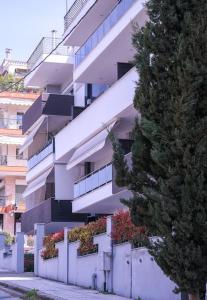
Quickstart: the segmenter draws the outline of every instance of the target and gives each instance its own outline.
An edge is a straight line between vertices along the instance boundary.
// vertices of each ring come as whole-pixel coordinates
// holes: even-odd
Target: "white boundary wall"
[[[42,277],[80,286],[88,288],[94,288],[98,290],[112,292],[118,295],[136,299],[139,297],[143,300],[180,300],[182,296],[172,293],[176,285],[166,277],[145,248],[132,249],[131,244],[127,243],[112,246],[110,234],[111,226],[111,218],[107,219],[107,233],[98,235],[94,237],[94,244],[98,244],[98,253],[82,256],[78,256],[79,241],[70,243],[67,240],[67,229],[65,228],[65,240],[56,244],[59,251],[58,257],[53,259],[43,260],[41,257],[41,249],[38,249],[37,275]],[[43,239],[43,234],[38,235],[37,231],[37,237]]]
[[[20,232],[16,234],[16,242],[9,247],[5,245],[5,238],[4,234],[0,233],[0,269],[5,270],[10,272],[23,273],[24,271],[24,234]]]

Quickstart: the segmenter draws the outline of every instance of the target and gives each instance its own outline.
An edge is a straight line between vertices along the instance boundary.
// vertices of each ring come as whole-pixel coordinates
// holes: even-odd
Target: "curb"
[[[32,289],[21,287],[17,285],[12,285],[8,283],[0,281],[0,286],[7,288],[10,290],[12,290],[23,294],[24,297],[26,293],[32,290]],[[54,300],[54,298],[42,292],[38,291],[37,292],[37,296],[40,298],[37,300]]]

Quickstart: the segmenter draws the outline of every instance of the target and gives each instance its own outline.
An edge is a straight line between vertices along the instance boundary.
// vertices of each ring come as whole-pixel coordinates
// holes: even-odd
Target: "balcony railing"
[[[16,161],[18,160],[25,161],[25,160],[22,155],[12,156],[4,155],[0,155],[0,166],[14,166],[16,165]]]
[[[38,164],[48,156],[52,153],[54,153],[54,143],[53,139],[49,141],[48,142],[38,153],[37,153],[28,160],[28,168],[30,169],[34,167]]]
[[[16,193],[15,196],[15,206],[18,208],[16,209],[20,208],[24,208],[25,206],[25,201],[23,197],[22,193]]]
[[[74,198],[77,198],[82,196],[106,184],[112,181],[112,164],[109,164],[105,166],[98,170],[97,170],[81,179],[77,182],[74,185]]]
[[[88,39],[82,47],[76,52],[75,57],[75,66],[77,67],[84,59],[97,45],[111,29],[121,18],[127,11],[132,5],[136,1],[134,0],[121,0],[115,7],[102,23],[101,23],[95,31]]]
[[[0,118],[0,128],[9,129],[22,129],[22,120],[17,119],[5,118]]]
[[[73,21],[78,15],[82,9],[86,4],[89,0],[76,0],[69,10],[66,14],[64,18],[64,31],[66,31],[69,26],[70,26]]]
[[[0,197],[0,207],[2,207],[6,206],[6,201],[8,197],[3,195],[1,196]]]
[[[60,41],[61,43],[61,38],[43,37],[42,39],[33,52],[28,60],[28,68],[31,69],[38,61],[41,57],[42,55],[46,55],[50,53],[57,45]],[[60,55],[67,56],[69,55],[69,51],[68,47],[64,46],[59,46],[53,53],[53,55]]]

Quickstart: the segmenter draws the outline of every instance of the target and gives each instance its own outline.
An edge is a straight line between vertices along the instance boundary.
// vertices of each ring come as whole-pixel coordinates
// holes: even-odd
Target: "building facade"
[[[26,61],[24,61],[12,59],[12,49],[6,48],[5,51],[5,57],[1,65],[0,66],[0,75],[5,76],[10,75],[10,74],[14,76],[15,79],[19,79],[23,77],[28,71],[28,66]]]
[[[43,38],[30,57],[28,63],[31,69],[39,65],[25,80],[25,86],[38,86],[45,91],[41,97],[39,108],[35,104],[28,110],[23,119],[23,130],[28,136],[22,150],[29,150],[29,170],[27,176],[28,187],[24,195],[26,200],[28,210],[23,217],[23,230],[28,228],[29,216],[34,215],[31,210],[42,211],[47,196],[53,196],[55,200],[71,203],[72,207],[71,216],[75,216],[79,214],[86,215],[90,221],[100,215],[109,215],[124,207],[119,199],[130,197],[130,192],[124,188],[118,188],[115,182],[115,171],[112,164],[112,146],[108,136],[108,131],[112,131],[119,140],[126,155],[126,160],[130,163],[130,152],[132,141],[132,131],[137,113],[133,107],[133,102],[135,87],[138,76],[133,64],[134,50],[132,44],[133,25],[143,26],[147,19],[143,0],[107,0],[75,0],[64,18],[65,27],[62,39],[63,43],[47,58],[47,54],[62,40],[53,36],[49,38]],[[45,222],[46,216],[33,221]],[[30,116],[36,116],[33,120]],[[44,59],[43,63],[39,64]]]
[[[19,151],[20,147],[24,140],[22,132],[22,117],[25,112],[34,102],[37,96],[36,94],[17,93],[7,92],[1,92],[0,95],[0,230],[7,232],[13,235],[17,231],[21,231],[21,216],[25,209],[25,203],[22,196],[24,190],[26,186],[26,178],[27,166],[26,159]]]

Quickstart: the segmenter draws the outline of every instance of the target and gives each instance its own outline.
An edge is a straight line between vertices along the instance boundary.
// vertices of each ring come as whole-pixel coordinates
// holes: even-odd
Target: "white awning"
[[[32,144],[34,137],[42,124],[44,122],[45,118],[45,117],[43,114],[38,121],[38,122],[33,130],[27,135],[25,140],[19,151],[21,154],[24,151]]]
[[[17,137],[5,136],[0,136],[0,144],[6,144],[17,145],[21,145],[23,144],[25,139],[21,137]]]
[[[18,105],[25,106],[30,106],[35,102],[31,100],[21,99],[23,100],[19,99],[18,99],[2,98],[4,97],[0,98],[0,104]]]
[[[70,159],[66,167],[67,170],[69,170],[75,166],[76,165],[84,161],[92,155],[97,152],[104,148],[108,134],[108,130],[110,131],[114,126],[116,122],[117,121],[115,121],[106,128],[93,137],[87,142],[80,146],[74,153]]]
[[[44,186],[46,183],[47,178],[51,172],[53,168],[53,167],[51,168],[46,171],[41,175],[37,178],[30,182],[27,186],[23,194],[23,198],[25,198],[32,194],[33,193],[37,190]]]

